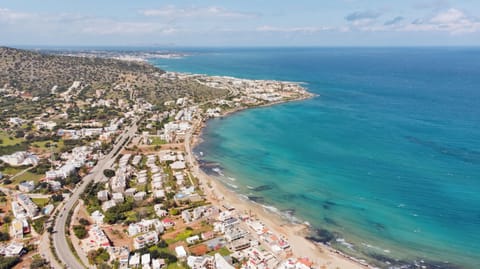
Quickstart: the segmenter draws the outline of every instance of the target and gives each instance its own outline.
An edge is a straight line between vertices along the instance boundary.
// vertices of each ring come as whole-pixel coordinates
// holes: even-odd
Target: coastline
[[[306,224],[294,224],[282,218],[279,214],[269,211],[261,205],[248,200],[241,199],[240,195],[230,190],[217,179],[205,173],[200,167],[198,160],[194,157],[193,148],[200,143],[202,130],[207,125],[206,121],[202,118],[195,121],[191,130],[186,136],[184,143],[188,162],[193,175],[199,179],[199,186],[205,194],[208,201],[219,207],[226,205],[232,206],[240,213],[245,213],[254,216],[276,233],[283,235],[288,239],[294,257],[307,257],[315,263],[315,268],[330,269],[343,268],[348,269],[375,268],[367,263],[346,254],[327,245],[316,243],[306,238],[310,227]],[[307,91],[305,91],[304,95],[298,98],[274,102],[257,106],[236,108],[222,113],[222,118],[247,109],[254,108],[267,107],[288,102],[301,101],[318,96]]]

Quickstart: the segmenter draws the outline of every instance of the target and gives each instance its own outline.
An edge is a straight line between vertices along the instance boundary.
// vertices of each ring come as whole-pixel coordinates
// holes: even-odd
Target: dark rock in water
[[[338,205],[334,202],[327,200],[327,202],[326,200],[324,204],[326,204],[330,206],[334,206]]]
[[[334,240],[335,239],[335,235],[329,231],[324,229],[316,229],[313,233],[313,235],[306,237],[306,239],[317,243],[329,243],[329,242]]]
[[[218,167],[219,165],[219,163],[215,162],[208,161],[204,160],[198,160],[199,164],[201,167],[210,168]]]
[[[476,164],[480,163],[480,151],[477,151],[465,148],[451,146],[446,144],[439,144],[436,142],[421,139],[421,138],[410,136],[405,136],[406,139],[411,142],[422,146],[427,147],[436,152],[443,155],[452,157],[460,160],[466,162]]]
[[[295,209],[291,208],[293,209],[287,209],[283,211],[285,213],[290,216],[293,216],[295,213]]]
[[[262,203],[264,202],[264,198],[260,196],[247,196],[249,200],[250,200],[257,203]]]
[[[400,261],[396,259],[380,254],[371,252],[369,253],[367,253],[367,255],[375,260],[380,262],[385,263],[392,265],[406,265],[406,262]]]
[[[268,185],[263,185],[258,187],[257,187],[252,190],[258,192],[269,190],[274,188],[272,187],[274,186]]]
[[[283,194],[282,197],[284,200],[292,200],[297,199],[297,195],[293,194]],[[479,216],[480,218],[480,215]]]
[[[324,217],[324,221],[328,224],[336,226],[340,226],[337,222],[330,218],[326,217]]]
[[[426,267],[426,268],[439,269],[462,269],[463,267],[456,265],[444,262],[432,261],[426,261],[420,264],[427,266]]]
[[[377,230],[382,231],[386,230],[386,228],[383,224],[376,222],[375,221],[374,225]]]
[[[372,258],[376,261],[381,262],[383,265],[388,264],[388,268],[414,269],[424,268],[435,269],[461,269],[463,267],[444,262],[432,261],[423,260],[415,261],[410,261],[398,260],[381,254],[375,253],[368,253],[366,255]]]
[[[329,210],[331,207],[336,205],[336,203],[329,201],[325,201],[322,206],[323,206],[323,207],[325,210]]]

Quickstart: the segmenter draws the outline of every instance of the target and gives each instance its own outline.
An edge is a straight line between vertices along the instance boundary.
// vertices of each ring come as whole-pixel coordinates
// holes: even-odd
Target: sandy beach
[[[219,207],[226,205],[232,206],[240,213],[249,214],[259,219],[268,228],[272,231],[287,238],[291,246],[294,257],[307,257],[314,262],[315,268],[330,269],[359,269],[370,268],[370,266],[361,264],[353,258],[346,255],[328,246],[313,243],[305,238],[308,231],[308,226],[303,224],[293,224],[281,218],[281,216],[270,211],[260,205],[247,200],[241,199],[238,194],[226,188],[223,184],[200,169],[199,165],[193,154],[192,150],[200,140],[199,136],[202,129],[205,125],[203,121],[198,120],[193,126],[190,134],[187,134],[185,141],[186,159],[189,163],[193,175],[199,179],[200,187],[204,192],[210,202]]]

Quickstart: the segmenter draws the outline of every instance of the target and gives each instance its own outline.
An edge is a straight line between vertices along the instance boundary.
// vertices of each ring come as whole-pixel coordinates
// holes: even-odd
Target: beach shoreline
[[[324,244],[316,243],[306,238],[311,227],[304,223],[300,224],[293,223],[285,219],[280,215],[270,211],[260,204],[247,200],[242,199],[239,194],[227,188],[224,184],[214,177],[209,175],[201,169],[200,165],[192,150],[202,141],[201,137],[203,129],[207,124],[207,120],[202,118],[195,121],[190,131],[185,138],[185,149],[187,156],[187,160],[194,176],[199,179],[199,186],[205,194],[208,201],[219,207],[226,205],[232,206],[239,212],[248,214],[254,216],[262,222],[270,229],[276,233],[283,235],[288,239],[294,257],[307,257],[312,260],[317,268],[333,269],[340,268],[350,269],[373,268],[374,267],[360,260],[343,253],[331,247]],[[305,91],[304,95],[298,98],[270,103],[258,106],[236,108],[223,113],[220,117],[224,118],[238,112],[252,108],[256,108],[267,107],[283,103],[300,101],[315,97],[316,95]]]

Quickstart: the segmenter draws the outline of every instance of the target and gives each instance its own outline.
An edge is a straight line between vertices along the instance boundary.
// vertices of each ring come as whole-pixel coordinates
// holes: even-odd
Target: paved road
[[[62,263],[73,269],[83,269],[86,267],[80,263],[70,249],[67,242],[65,230],[68,212],[71,210],[89,183],[95,180],[99,180],[104,177],[103,174],[103,170],[111,167],[113,164],[118,153],[124,142],[135,134],[137,130],[137,123],[135,123],[131,126],[126,128],[124,132],[120,136],[113,148],[108,155],[104,156],[91,171],[88,175],[83,178],[81,183],[75,189],[69,199],[65,201],[64,205],[55,221],[54,226],[53,241],[55,250]]]

